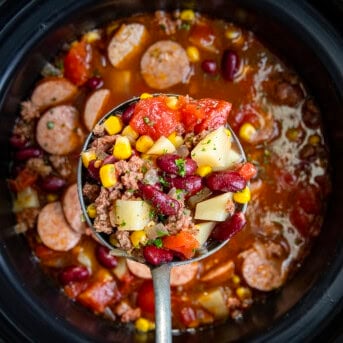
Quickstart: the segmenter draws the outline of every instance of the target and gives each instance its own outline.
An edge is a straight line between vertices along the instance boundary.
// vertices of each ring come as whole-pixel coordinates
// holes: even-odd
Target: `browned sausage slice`
[[[242,266],[242,274],[245,280],[249,286],[258,290],[263,291],[270,291],[279,287],[280,287],[283,281],[280,272],[277,267],[275,263],[272,259],[267,258],[265,252],[264,254],[263,249],[258,249],[252,248],[242,253],[242,256],[244,256],[244,260]]]
[[[105,112],[105,107],[108,102],[110,95],[110,91],[107,89],[100,89],[91,94],[86,103],[83,116],[84,123],[86,127],[91,132],[97,122]]]
[[[195,278],[199,268],[198,262],[194,262],[192,263],[174,267],[171,269],[170,282],[171,286],[179,286],[185,284],[189,282],[194,278]],[[138,277],[145,279],[151,279],[151,272],[148,266],[128,259],[127,261],[127,265],[131,273]]]
[[[82,212],[79,200],[77,189],[77,183],[69,186],[64,194],[63,200],[62,201],[62,205],[65,217],[67,221],[70,225],[73,230],[79,233],[84,233],[86,225],[82,220]]]
[[[145,81],[151,88],[160,89],[171,87],[181,82],[186,83],[190,75],[191,70],[188,58],[185,49],[179,44],[170,40],[162,40],[164,41],[159,41],[149,47],[141,59],[141,72]]]
[[[50,109],[44,113],[38,122],[36,132],[36,138],[39,145],[46,151],[51,154],[58,155],[65,155],[75,150],[81,143],[81,139],[79,131],[78,112],[73,106],[61,105]]]
[[[76,232],[71,229],[69,225],[66,221],[63,212],[61,204],[59,201],[47,204],[41,211],[38,217],[38,221],[37,226],[38,233],[43,243],[48,247],[56,251],[67,251],[74,247],[80,240],[81,234]]]
[[[115,33],[108,46],[108,57],[111,63],[115,67],[122,67],[125,59],[125,63],[135,55],[139,52],[143,44],[147,37],[147,31],[144,25],[137,23],[133,23],[129,24],[123,24],[116,33]]]
[[[76,95],[77,91],[77,87],[68,80],[64,78],[56,77],[48,78],[37,85],[33,92],[31,97],[31,101],[41,110],[43,110],[49,107],[57,105],[72,99]]]
[[[209,270],[206,274],[201,277],[201,281],[208,282],[212,282],[214,281],[219,283],[225,280],[227,280],[231,278],[234,274],[235,266],[233,261],[229,260],[229,261],[222,263],[215,267]]]

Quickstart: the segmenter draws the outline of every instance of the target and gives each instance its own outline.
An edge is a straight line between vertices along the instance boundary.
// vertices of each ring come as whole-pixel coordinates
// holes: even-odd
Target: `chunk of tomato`
[[[141,309],[143,312],[147,312],[148,313],[153,314],[155,309],[155,304],[154,293],[153,284],[151,280],[147,280],[149,281],[145,281],[139,289],[138,294],[137,300],[137,304]]]
[[[166,236],[162,239],[163,243],[163,247],[179,253],[183,255],[184,257],[188,259],[193,257],[195,253],[195,250],[199,248],[199,243],[197,239],[190,233],[185,231],[181,231],[175,235],[170,236]]]

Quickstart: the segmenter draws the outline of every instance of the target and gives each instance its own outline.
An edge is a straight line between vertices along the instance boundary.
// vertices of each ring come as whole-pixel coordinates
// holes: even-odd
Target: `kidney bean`
[[[133,103],[124,110],[121,117],[124,124],[127,125],[128,125],[134,113],[135,108],[136,104],[137,103]]]
[[[27,160],[31,158],[38,158],[43,156],[43,151],[38,148],[29,147],[20,150],[15,153],[15,159],[19,161],[22,161]]]
[[[66,181],[63,179],[56,176],[51,175],[44,178],[41,183],[41,187],[46,191],[49,192],[55,192],[60,190],[66,185]]]
[[[172,174],[179,175],[184,177],[185,176],[193,175],[197,169],[197,165],[195,161],[190,158],[182,158],[179,156],[175,154],[166,154],[157,158],[156,162],[158,166],[161,170]]]
[[[110,253],[110,250],[104,246],[98,245],[95,252],[97,259],[101,265],[107,268],[111,269],[116,267],[118,262],[116,257]]]
[[[25,148],[29,146],[29,141],[26,140],[21,137],[22,136],[16,135],[12,135],[9,141],[12,147],[17,149],[21,149]]]
[[[140,183],[139,188],[145,201],[149,201],[152,205],[154,207],[158,210],[158,212],[164,215],[176,215],[180,209],[180,205],[178,201],[172,198],[166,194],[162,192],[155,187],[154,186]]]
[[[213,191],[234,192],[243,190],[246,186],[246,181],[238,172],[234,171],[223,171],[221,172],[215,172],[209,175],[205,180],[205,182],[208,188]]]
[[[91,162],[90,160],[87,170],[89,175],[94,179],[98,181],[100,181],[100,176],[99,174],[100,168],[95,167],[95,164],[96,160],[92,160]]]
[[[201,63],[201,67],[202,69],[205,73],[213,75],[217,73],[217,63],[213,60],[207,59],[209,60],[205,60]]]
[[[192,175],[191,176],[183,177],[173,177],[175,178],[170,177],[165,180],[173,187],[184,190],[187,192],[187,196],[191,196],[195,194],[201,190],[203,188],[202,179],[200,176]]]
[[[112,155],[108,155],[107,158],[106,156],[102,163],[102,165],[111,164],[112,164],[118,160]]]
[[[80,281],[84,281],[88,278],[90,274],[88,270],[85,266],[69,266],[65,268],[60,272],[59,276],[60,282],[64,285],[65,285],[72,282]]]
[[[246,219],[244,213],[240,212],[236,212],[224,222],[221,222],[216,225],[211,234],[211,237],[218,241],[224,241],[230,239],[244,227],[246,223]]]
[[[224,79],[229,81],[233,81],[239,69],[240,65],[240,61],[238,56],[236,52],[228,49],[224,51],[222,58],[221,65],[222,75]]]
[[[98,76],[94,76],[89,79],[88,80],[86,84],[87,87],[92,90],[95,90],[103,86],[104,82],[102,78]]]
[[[151,246],[145,246],[143,249],[143,255],[146,261],[150,264],[155,266],[172,261],[174,256],[172,252],[168,250],[163,248],[159,248],[153,245],[149,245]]]

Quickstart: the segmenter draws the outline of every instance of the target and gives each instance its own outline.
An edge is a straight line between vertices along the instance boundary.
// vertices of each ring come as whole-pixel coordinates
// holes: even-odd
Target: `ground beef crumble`
[[[55,155],[51,155],[49,158],[49,160],[51,163],[53,167],[61,176],[65,178],[69,176],[72,172],[72,167],[68,157],[66,156]]]
[[[20,114],[24,121],[29,122],[35,119],[35,118],[39,118],[40,114],[37,106],[35,105],[30,101],[23,101],[25,102],[21,102],[21,110]]]
[[[130,234],[130,232],[129,231],[125,231],[117,230],[114,235],[118,242],[118,247],[126,251],[129,251],[131,248],[132,250],[132,244],[129,236]]]
[[[40,209],[38,208],[26,208],[16,214],[17,223],[16,230],[18,233],[22,233],[27,231],[29,229],[33,229],[35,226],[36,222]]]
[[[49,165],[45,164],[45,161],[41,158],[30,158],[26,163],[26,167],[31,171],[43,177],[47,176],[48,175],[52,172],[52,167]]]
[[[85,184],[83,187],[83,194],[90,202],[94,202],[96,199],[100,191],[100,186],[95,184],[85,183]]]
[[[127,302],[121,301],[115,308],[115,314],[121,317],[121,322],[126,323],[134,321],[141,317],[141,309],[139,308],[132,308]]]
[[[93,225],[97,232],[103,232],[108,234],[112,233],[112,229],[109,216],[109,207],[111,206],[111,202],[109,199],[109,192],[106,188],[102,187],[101,188],[100,193],[96,200],[95,199],[95,204],[97,215],[94,221]]]

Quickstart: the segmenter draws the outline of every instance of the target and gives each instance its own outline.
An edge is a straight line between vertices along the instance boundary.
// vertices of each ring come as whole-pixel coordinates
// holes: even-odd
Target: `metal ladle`
[[[171,307],[170,286],[170,276],[171,268],[200,260],[207,257],[222,248],[230,239],[220,242],[213,242],[204,249],[200,249],[199,254],[194,258],[182,261],[174,261],[157,266],[149,266],[152,276],[155,300],[155,341],[159,343],[172,343]],[[141,263],[144,262],[122,250],[116,248],[108,242],[108,235],[98,232],[94,229],[92,221],[87,212],[83,196],[82,190],[84,182],[83,172],[84,168],[80,157],[78,168],[78,173],[77,177],[78,193],[82,210],[88,225],[93,231],[95,235],[102,244],[110,249],[112,255],[131,259]],[[113,109],[100,120],[99,124],[103,123],[110,115],[121,114],[132,104],[137,102],[141,99],[136,97],[122,103]],[[243,149],[238,139],[230,127],[229,129],[242,157],[242,162],[246,162],[246,157]],[[86,151],[93,139],[93,133],[90,133],[85,142],[82,151]],[[246,205],[243,205],[240,211],[245,213]],[[173,94],[165,94],[168,96],[178,96]]]

